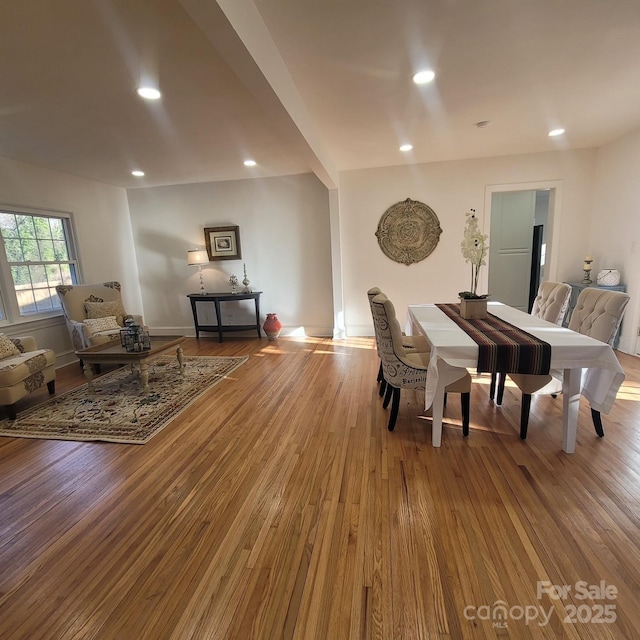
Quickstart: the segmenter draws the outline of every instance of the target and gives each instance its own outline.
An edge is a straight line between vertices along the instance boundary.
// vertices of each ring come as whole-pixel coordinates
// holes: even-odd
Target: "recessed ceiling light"
[[[139,170],[133,170],[130,174],[136,177],[142,177],[146,174],[143,171]]]
[[[414,83],[419,84],[426,84],[432,81],[435,77],[434,71],[430,70],[422,70],[413,75],[413,79]]]
[[[550,131],[548,134],[549,137],[554,137],[559,136],[565,133],[565,129],[561,128],[557,128]]]
[[[244,165],[248,167],[252,167],[256,166],[257,162],[251,159],[249,159],[244,161]]]
[[[138,95],[145,99],[150,100],[156,100],[160,98],[161,94],[159,90],[155,88],[151,87],[139,87],[137,90]]]
[[[409,144],[404,144],[399,147],[399,149],[400,151],[405,152],[411,151],[413,149],[413,145]]]

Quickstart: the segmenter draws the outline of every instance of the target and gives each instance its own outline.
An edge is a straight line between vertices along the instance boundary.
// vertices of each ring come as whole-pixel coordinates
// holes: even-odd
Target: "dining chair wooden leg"
[[[532,395],[530,394],[523,394],[521,403],[521,413],[520,434],[520,438],[524,440],[527,435],[528,425]]]
[[[497,373],[493,372],[491,375],[491,381],[490,385],[489,394],[490,399],[494,399],[496,389],[497,377]]]
[[[392,387],[393,391],[393,396],[392,407],[389,420],[388,427],[389,432],[394,430],[399,410],[401,388]],[[391,385],[388,386],[391,387]]]
[[[495,399],[496,404],[500,405],[502,404],[505,386],[506,380],[506,373],[502,372],[502,373],[497,374],[497,388],[496,401]]]
[[[472,395],[468,392],[461,394],[461,406],[462,418],[463,436],[469,436],[470,412],[470,395]]]
[[[382,382],[384,378],[383,373],[383,367],[382,362],[381,360],[377,378],[377,382]]]
[[[396,388],[391,385],[392,384],[386,383],[386,388],[385,395],[383,403],[383,408],[387,408],[394,392]]]
[[[592,408],[591,411],[592,418],[596,433],[600,437],[604,437],[604,433],[601,416],[600,412]]]
[[[384,376],[380,383],[379,392],[379,396],[382,397],[384,396],[387,388],[387,383],[385,379],[384,380]]]

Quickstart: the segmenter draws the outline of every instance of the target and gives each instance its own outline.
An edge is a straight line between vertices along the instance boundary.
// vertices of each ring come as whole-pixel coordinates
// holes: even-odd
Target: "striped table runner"
[[[435,305],[442,311],[470,336],[479,345],[478,372],[494,372],[545,375],[549,373],[551,356],[551,346],[528,333],[511,324],[506,322],[491,314],[486,319],[465,319],[460,316],[460,305],[456,303]]]

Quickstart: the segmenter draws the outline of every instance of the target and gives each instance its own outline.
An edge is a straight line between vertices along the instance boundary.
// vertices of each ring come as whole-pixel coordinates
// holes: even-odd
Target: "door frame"
[[[483,233],[488,235],[491,227],[491,211],[493,194],[514,191],[549,190],[548,228],[546,238],[546,257],[543,275],[544,280],[557,280],[560,228],[560,214],[562,202],[562,192],[563,180],[546,180],[533,182],[489,185],[485,186]],[[484,272],[484,282],[485,290],[488,285],[488,267]],[[489,235],[489,247],[492,239]]]

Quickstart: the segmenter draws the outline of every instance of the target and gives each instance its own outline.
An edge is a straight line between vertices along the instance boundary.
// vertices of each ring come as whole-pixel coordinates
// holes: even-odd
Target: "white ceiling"
[[[54,0],[0,0],[0,156],[127,188],[315,172],[331,187],[340,170],[599,146],[640,126],[640,0]],[[143,78],[158,83],[164,98],[154,103],[141,101],[134,90]],[[419,88],[410,81],[413,72],[427,66],[437,73],[434,83]],[[557,126],[567,129],[563,137],[551,139],[546,133]],[[397,149],[405,141],[415,145],[407,155]],[[259,162],[253,170],[242,166],[248,156]],[[130,177],[136,167],[147,172],[143,180]],[[486,129],[473,126],[484,119],[492,122]]]

